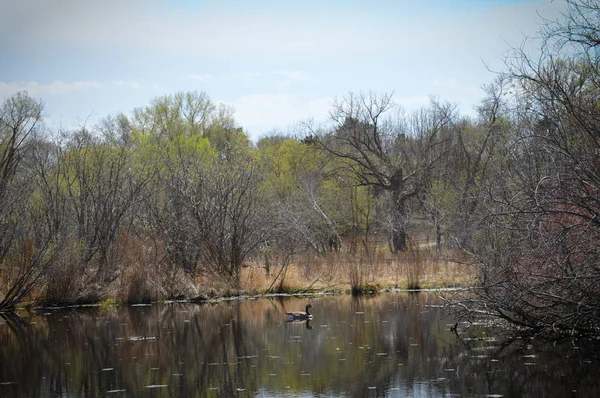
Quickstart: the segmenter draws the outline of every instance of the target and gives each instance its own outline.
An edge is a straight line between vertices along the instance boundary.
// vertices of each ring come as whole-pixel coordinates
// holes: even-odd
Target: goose
[[[288,320],[288,321],[301,320],[309,320],[313,318],[313,315],[309,314],[309,308],[313,308],[311,304],[307,304],[305,310],[305,312],[290,312],[286,313]]]

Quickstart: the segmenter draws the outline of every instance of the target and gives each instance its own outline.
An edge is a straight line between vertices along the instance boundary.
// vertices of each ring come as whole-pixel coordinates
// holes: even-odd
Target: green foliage
[[[281,139],[275,139],[265,140],[259,144],[259,154],[262,166],[262,171],[265,175],[265,179],[263,188],[268,195],[272,195],[281,198],[296,194],[299,188],[302,178],[313,173],[318,173],[318,168],[322,158],[323,154],[312,146],[307,145],[294,139],[281,137]]]
[[[250,140],[241,127],[238,127],[235,121],[233,108],[222,104],[217,107],[217,108],[214,116],[204,135],[210,142],[212,146],[217,152],[221,158],[231,160],[238,154],[249,151],[250,145]]]
[[[179,168],[187,168],[192,165],[197,166],[202,164],[207,165],[218,156],[216,150],[212,147],[208,139],[200,135],[178,135],[168,138],[157,137],[151,133],[144,133],[134,129],[133,134],[134,144],[136,149],[134,153],[135,164],[139,166],[151,164],[155,167],[160,176],[165,177],[174,172]]]
[[[179,92],[171,96],[166,96],[155,98],[148,107],[134,110],[134,125],[145,132],[151,132],[154,136],[165,137],[173,137],[179,135],[203,135],[211,120],[211,116],[215,110],[215,106],[210,100],[207,94],[203,92],[192,91],[194,92]]]

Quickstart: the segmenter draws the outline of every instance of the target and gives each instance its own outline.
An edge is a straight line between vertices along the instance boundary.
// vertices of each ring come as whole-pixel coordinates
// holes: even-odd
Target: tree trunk
[[[394,213],[393,218],[393,231],[392,236],[393,252],[396,253],[406,250],[407,246],[406,241],[406,215],[405,204],[407,197],[404,191],[404,187],[403,172],[401,168],[396,170],[391,179],[392,201],[393,199],[392,208]]]
[[[435,230],[436,228],[436,250],[438,254],[441,252],[442,246],[442,238],[441,223],[438,219],[438,221],[436,221]]]
[[[406,233],[404,225],[402,225],[398,228],[395,228],[393,232],[393,247],[394,253],[396,253],[407,250],[406,249]]]

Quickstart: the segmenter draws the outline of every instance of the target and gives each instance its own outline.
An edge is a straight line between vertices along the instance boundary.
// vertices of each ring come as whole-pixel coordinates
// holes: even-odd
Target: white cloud
[[[143,87],[141,84],[136,81],[131,80],[129,81],[118,80],[116,81],[111,82],[112,85],[121,86],[125,86],[130,87],[136,89],[142,89]]]
[[[247,83],[259,79],[262,75],[261,73],[247,72],[241,72],[237,73],[229,74],[215,75],[210,73],[192,74],[188,75],[190,79],[202,82],[215,81],[228,82],[239,81]]]
[[[243,125],[263,125],[266,119],[275,125],[286,124],[297,119],[300,119],[306,116],[306,112],[299,106],[296,96],[280,94],[251,94],[242,96],[234,100],[232,104],[236,110],[236,116]]]
[[[248,131],[253,139],[257,139],[261,135],[278,128],[286,128],[296,122],[308,119],[314,119],[317,121],[323,121],[327,116],[333,99],[327,97],[317,98],[310,100],[303,100],[294,95],[289,95],[273,93],[265,93],[263,94],[252,94],[242,96],[228,103],[234,107],[236,111],[235,115],[238,122],[242,126]]]
[[[447,80],[439,81],[441,80],[436,80],[433,82],[433,86],[440,87],[451,88],[455,88],[458,86],[458,82],[457,79],[445,79]]]
[[[241,72],[241,73],[226,75],[224,77],[225,80],[230,81],[237,81],[248,82],[253,81],[259,79],[262,75],[261,73],[245,72]]]
[[[280,7],[272,11],[242,7],[237,11],[220,5],[200,7],[192,10],[157,1],[124,1],[108,0],[100,2],[65,0],[50,2],[43,0],[31,0],[22,2],[14,2],[0,18],[0,34],[8,35],[11,47],[20,48],[34,45],[48,48],[65,47],[118,50],[123,49],[168,54],[172,53],[204,55],[208,54],[221,58],[236,58],[241,55],[254,57],[296,55],[363,53],[384,49],[391,39],[372,26],[356,29],[356,19],[360,17],[342,9],[334,14],[317,16],[305,12],[299,13],[293,8]]]
[[[432,94],[444,101],[449,101],[458,105],[462,114],[469,115],[473,115],[475,106],[479,103],[483,95],[483,92],[480,86],[472,84],[466,84],[456,79],[447,79],[445,80],[437,80],[432,83],[432,86],[435,87],[436,92]]]
[[[290,70],[279,70],[274,72],[274,74],[281,76],[289,80],[294,81],[308,81],[310,78],[310,76],[304,72],[300,70],[288,71]]]
[[[393,96],[393,102],[400,106],[407,111],[411,111],[416,110],[424,106],[427,106],[430,102],[430,96],[424,95],[416,95],[418,96],[404,97]]]
[[[192,80],[203,82],[215,81],[224,82],[241,82],[247,84],[262,81],[267,84],[273,84],[280,89],[285,88],[296,82],[305,82],[310,81],[311,77],[306,73],[300,70],[278,70],[265,73],[244,71],[236,73],[218,75],[210,73],[190,74],[188,77]]]
[[[215,78],[212,74],[208,73],[204,73],[200,74],[190,74],[189,77],[190,79],[202,82],[206,82],[215,79]]]
[[[42,84],[34,81],[24,82],[0,82],[0,94],[6,96],[11,95],[19,91],[26,91],[32,95],[62,95],[77,91],[89,89],[97,89],[102,87],[102,83],[95,81],[87,81],[65,82],[58,80],[56,80],[50,83]]]
[[[155,84],[149,85],[143,85],[134,80],[117,80],[109,82],[101,82],[93,80],[87,81],[81,81],[67,82],[59,80],[55,80],[49,83],[39,83],[35,81],[19,82],[4,82],[0,81],[0,95],[8,96],[20,91],[26,91],[32,95],[66,95],[75,92],[93,89],[100,89],[112,86],[128,87],[138,90],[146,88],[150,88],[155,89],[159,87]]]
[[[255,58],[295,56],[323,56],[323,62],[341,55],[376,55],[403,54],[410,51],[427,52],[450,48],[458,53],[483,51],[498,56],[498,45],[505,41],[517,46],[524,33],[533,34],[539,28],[537,10],[548,19],[555,17],[564,4],[547,0],[516,2],[486,2],[486,6],[456,7],[437,7],[433,5],[416,5],[411,2],[378,2],[374,5],[354,6],[341,3],[333,9],[313,1],[303,9],[290,4],[266,9],[260,2],[254,7],[231,7],[222,2],[212,2],[194,7],[159,1],[129,1],[30,0],[8,2],[0,18],[0,35],[6,37],[5,43],[11,48],[30,48],[35,45],[44,48],[65,48],[154,53],[169,55],[174,53],[232,59],[242,56]]]
[[[292,83],[301,82],[305,82],[310,80],[310,76],[304,72],[300,70],[296,70],[292,71],[288,70],[279,70],[272,73],[273,75],[284,78],[276,82],[277,87],[282,88],[289,87]]]
[[[334,99],[330,97],[322,97],[311,100],[308,104],[308,113],[318,121],[324,121],[328,116],[334,102]]]

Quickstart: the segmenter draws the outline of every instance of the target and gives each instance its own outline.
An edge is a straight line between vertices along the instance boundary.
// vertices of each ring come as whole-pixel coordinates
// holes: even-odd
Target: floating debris
[[[489,346],[474,347],[470,350],[475,351],[484,351],[495,350],[501,347],[494,345],[487,345]]]
[[[127,339],[130,341],[139,341],[154,340],[158,340],[158,336],[146,336],[148,337],[142,336],[131,336]]]

